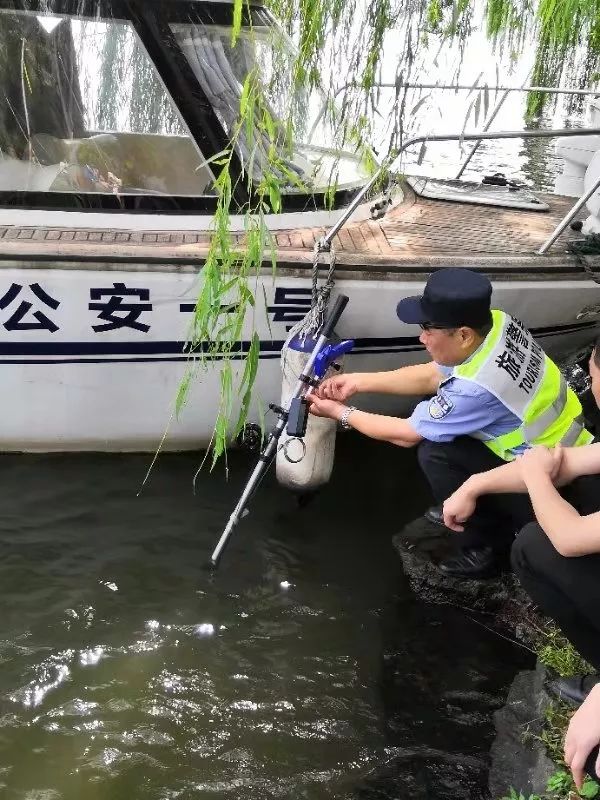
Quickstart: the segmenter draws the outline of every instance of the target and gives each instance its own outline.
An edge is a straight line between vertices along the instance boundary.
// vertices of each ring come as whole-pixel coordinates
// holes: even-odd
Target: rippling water
[[[0,797],[34,800],[115,800],[122,798],[388,798],[404,796],[399,787],[411,787],[411,797],[479,797],[492,732],[488,711],[500,703],[522,655],[457,610],[423,607],[410,595],[391,547],[390,536],[428,501],[411,454],[349,437],[340,442],[334,478],[328,489],[302,510],[268,479],[214,578],[203,567],[244,481],[251,457],[234,453],[229,483],[219,472],[201,475],[194,496],[191,481],[198,457],[182,455],[162,457],[145,491],[136,496],[149,459],[143,456],[5,456],[0,459],[3,489],[0,523]],[[456,791],[462,775],[469,789]]]

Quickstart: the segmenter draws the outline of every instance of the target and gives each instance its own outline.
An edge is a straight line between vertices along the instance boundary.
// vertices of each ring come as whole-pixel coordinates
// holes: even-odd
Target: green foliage
[[[544,745],[549,756],[555,764],[563,765],[563,755],[564,737],[574,709],[566,703],[559,701],[552,701],[545,710],[544,719],[544,726],[539,738]]]
[[[525,795],[511,787],[508,794],[498,800],[569,800],[577,797],[586,798],[586,800],[594,800],[600,791],[600,786],[589,777],[585,780],[581,790],[578,791],[574,783],[571,773],[563,769],[559,769],[549,777],[547,784],[545,794],[542,796],[534,794]]]
[[[508,794],[499,799],[502,800],[543,800],[540,796],[536,794],[530,794],[527,796],[521,792],[517,792],[514,788],[511,787]]]
[[[579,654],[558,628],[549,623],[541,635],[536,647],[538,657],[542,664],[551,669],[563,677],[571,677],[575,675],[593,673],[593,669]]]
[[[579,793],[581,797],[586,798],[590,800],[597,797],[600,792],[600,785],[595,781],[588,776],[585,780],[583,785]]]
[[[552,774],[547,782],[546,791],[558,797],[564,796],[568,796],[569,792],[573,789],[574,785],[573,779],[570,773],[566,770],[561,769]]]
[[[192,382],[209,364],[220,363],[221,400],[212,443],[212,464],[225,453],[228,440],[242,428],[252,407],[252,390],[258,367],[258,342],[255,332],[257,303],[253,290],[257,274],[269,260],[275,275],[277,258],[275,243],[267,228],[265,215],[281,212],[284,193],[292,190],[311,191],[311,180],[301,176],[294,163],[298,142],[306,141],[310,92],[318,88],[323,99],[323,120],[332,132],[332,155],[346,149],[357,154],[366,173],[372,175],[379,167],[368,144],[375,109],[384,43],[391,33],[397,55],[397,116],[387,149],[392,152],[404,137],[407,119],[418,111],[419,103],[407,112],[402,83],[411,79],[418,50],[428,35],[460,40],[464,47],[479,6],[476,0],[346,0],[267,0],[267,5],[297,46],[291,55],[283,36],[274,36],[269,43],[273,50],[269,80],[265,75],[265,62],[259,54],[265,32],[243,24],[246,0],[234,0],[230,48],[250,42],[256,64],[243,76],[236,119],[227,123],[230,146],[211,163],[220,169],[214,183],[218,203],[201,288],[189,334],[190,363],[177,396],[177,413],[185,403]],[[488,37],[517,56],[527,37],[538,42],[534,79],[540,82],[562,77],[567,66],[575,79],[589,78],[600,49],[600,0],[517,0],[487,0],[484,22]],[[578,669],[574,655],[548,644],[541,657],[564,675]],[[247,196],[245,232],[240,242],[228,228],[233,197]],[[328,186],[323,190],[325,208],[331,208],[338,182],[338,168],[328,163]],[[487,92],[473,99],[472,109],[476,124],[490,102]],[[231,165],[234,152],[245,170],[239,185],[233,186]],[[581,44],[590,56],[580,70],[572,57],[572,51]],[[528,106],[531,114],[540,110],[545,98],[532,97]],[[250,341],[248,352],[240,355],[240,340]],[[383,190],[390,176],[384,174],[376,189]],[[333,90],[345,86],[340,95]],[[230,419],[237,408],[236,421]]]
[[[567,800],[571,797],[575,796],[592,800],[596,797],[600,791],[600,786],[588,776],[583,783],[581,790],[577,790],[571,774],[568,770],[560,769],[555,772],[548,780],[546,790],[552,800]]]
[[[560,768],[549,778],[546,789],[549,800],[569,800],[573,797],[596,798],[600,791],[600,786],[588,776],[585,780],[581,790],[577,790],[571,774],[565,767],[563,759],[564,745],[564,740],[569,723],[575,709],[567,704],[557,701],[550,704],[546,710],[544,729],[540,737],[545,746],[549,756]]]
[[[538,34],[538,44],[532,79],[534,85],[556,85],[568,71],[578,74],[579,83],[587,83],[592,80],[593,68],[600,53],[600,0],[539,0],[536,18]],[[535,115],[541,112],[545,101],[544,94],[532,94],[528,99],[527,110],[528,114]],[[575,57],[576,47],[583,46],[588,52],[589,56],[581,69],[577,69]]]

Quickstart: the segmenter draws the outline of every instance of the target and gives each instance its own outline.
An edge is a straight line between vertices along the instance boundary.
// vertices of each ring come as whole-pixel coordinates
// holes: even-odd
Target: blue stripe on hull
[[[192,357],[184,341],[103,342],[5,342],[0,342],[0,364],[138,363],[161,362],[186,362]],[[409,337],[381,337],[359,338],[355,340],[354,354],[366,355],[419,352],[424,350],[417,336]],[[582,332],[597,327],[595,320],[586,322],[532,329],[532,333],[539,339]],[[283,340],[263,340],[260,344],[260,358],[266,360],[279,358]],[[249,349],[250,342],[241,342],[233,349],[232,358],[236,360],[242,359]],[[219,360],[220,356],[208,354],[212,358]],[[206,352],[208,346],[202,348]]]

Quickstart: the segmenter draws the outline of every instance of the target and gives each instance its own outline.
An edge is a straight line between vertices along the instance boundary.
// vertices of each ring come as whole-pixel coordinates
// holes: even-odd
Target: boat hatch
[[[533,211],[549,211],[549,204],[539,199],[528,187],[478,182],[459,180],[436,179],[428,177],[407,176],[407,181],[416,194],[429,199],[446,200],[455,202],[505,207]]]

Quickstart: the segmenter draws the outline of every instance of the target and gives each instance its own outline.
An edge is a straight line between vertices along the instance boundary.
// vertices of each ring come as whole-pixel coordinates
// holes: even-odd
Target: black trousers
[[[532,522],[525,526],[519,533],[512,547],[511,557],[513,568],[521,583],[537,606],[548,616],[554,620],[566,637],[586,660],[600,673],[600,553],[572,558],[567,558],[560,555],[538,523]],[[586,761],[585,770],[593,779],[599,780],[594,767],[600,749],[596,746]],[[594,504],[591,495],[584,489],[587,503]],[[597,488],[600,493],[600,481],[596,481]]]
[[[513,545],[511,556],[513,568],[521,583],[534,602],[545,614],[553,619],[576,649],[600,673],[600,553],[572,558],[567,558],[560,555],[538,523],[534,522],[525,526],[519,533]]]
[[[472,475],[487,471],[506,463],[481,442],[468,436],[464,436],[447,443],[436,443],[425,440],[418,446],[418,457],[420,465],[430,485],[436,503],[442,503]],[[478,498],[476,511],[466,524],[464,533],[455,535],[459,547],[480,547],[489,545],[499,552],[507,552],[517,531],[534,518],[533,510],[527,494],[490,494]]]

